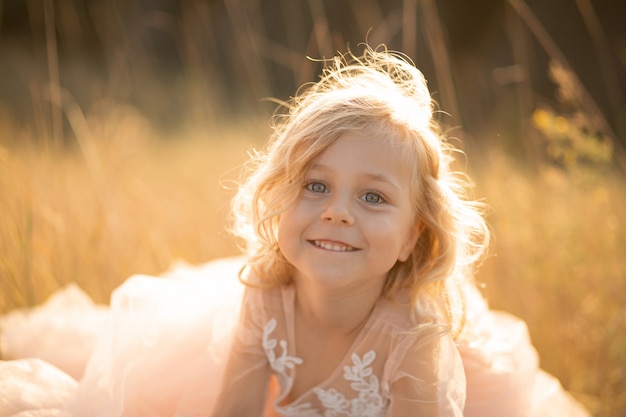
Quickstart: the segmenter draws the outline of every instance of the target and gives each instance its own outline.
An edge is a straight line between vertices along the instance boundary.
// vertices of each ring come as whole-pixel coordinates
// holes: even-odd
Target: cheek
[[[296,206],[287,210],[281,214],[277,224],[277,235],[278,243],[282,250],[289,249],[289,242],[291,242],[298,237],[300,233],[300,229],[298,220],[301,216],[298,211]]]
[[[406,235],[406,230],[399,221],[387,220],[389,221],[378,221],[373,223],[370,229],[370,239],[375,242],[377,242],[379,248],[389,253],[398,251],[401,247]]]
[[[399,248],[398,259],[403,262],[407,260],[415,247],[420,234],[420,228],[411,215],[411,218],[399,223],[403,226],[397,231],[399,237],[398,242]]]
[[[398,258],[401,262],[405,262],[409,258],[415,247],[419,234],[412,232],[407,234],[400,248]]]
[[[289,212],[286,212],[281,214],[277,224],[277,236],[279,244],[283,241],[290,235],[291,227],[291,216]]]
[[[282,216],[278,224],[277,237],[278,248],[282,254],[287,260],[291,262],[292,255],[291,251],[293,247],[293,236],[290,230],[289,224],[285,220]]]

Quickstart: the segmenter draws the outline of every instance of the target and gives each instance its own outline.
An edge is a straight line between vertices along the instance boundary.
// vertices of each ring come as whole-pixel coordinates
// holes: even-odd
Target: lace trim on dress
[[[351,354],[352,366],[344,366],[344,377],[347,381],[351,381],[350,387],[359,394],[356,398],[347,399],[345,395],[333,388],[326,390],[319,388],[313,390],[319,400],[325,409],[323,415],[308,402],[281,407],[277,410],[282,416],[290,417],[382,417],[385,412],[387,405],[380,393],[380,384],[370,365],[376,360],[376,351],[370,350],[361,358],[355,353]],[[263,347],[267,355],[271,367],[276,373],[283,387],[289,390],[293,381],[293,374],[289,375],[286,369],[294,369],[296,364],[302,364],[302,359],[294,356],[287,356],[287,342],[283,340],[278,341],[269,337],[276,327],[276,319],[271,319],[264,328],[263,341]],[[282,349],[282,353],[278,358],[274,351],[278,343]]]
[[[271,368],[275,371],[279,378],[281,386],[290,388],[293,381],[293,375],[288,375],[287,369],[294,369],[296,364],[301,364],[303,359],[293,356],[287,356],[287,340],[281,339],[278,343],[276,339],[270,339],[269,336],[275,329],[277,324],[275,319],[271,319],[264,327],[263,338],[262,344],[269,361]],[[282,349],[282,354],[277,358],[274,350],[278,344]]]

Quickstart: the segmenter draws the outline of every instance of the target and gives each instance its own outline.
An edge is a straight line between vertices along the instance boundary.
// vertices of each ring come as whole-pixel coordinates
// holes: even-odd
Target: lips
[[[351,252],[357,250],[357,248],[338,242],[329,241],[323,240],[312,240],[311,243],[315,246],[329,251],[340,252]]]

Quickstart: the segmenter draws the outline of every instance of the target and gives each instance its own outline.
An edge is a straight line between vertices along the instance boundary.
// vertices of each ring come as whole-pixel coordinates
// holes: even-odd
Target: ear
[[[414,225],[410,229],[405,241],[402,246],[399,253],[398,260],[402,262],[406,261],[414,250],[416,244],[418,239],[422,233],[425,227],[424,223],[420,221],[415,221]]]

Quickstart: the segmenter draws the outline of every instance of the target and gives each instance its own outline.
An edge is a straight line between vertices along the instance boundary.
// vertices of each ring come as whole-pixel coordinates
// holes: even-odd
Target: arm
[[[246,289],[243,302],[241,316],[226,367],[219,395],[212,416],[219,417],[262,416],[267,396],[268,384],[270,376],[270,366],[262,346],[262,326],[263,316],[258,297],[258,290],[252,290]]]
[[[267,394],[268,383],[270,375],[270,369],[268,365],[258,366],[258,359],[249,355],[243,355],[233,351],[229,358],[224,379],[219,396],[212,415],[214,417],[219,417],[262,416],[265,405]]]
[[[465,400],[466,381],[462,362],[457,347],[449,334],[441,334],[434,330],[427,330],[408,337],[404,342],[407,346],[403,349],[399,349],[399,354],[404,356],[398,359],[398,366],[390,382],[390,406],[386,417],[412,417],[417,416],[440,417],[462,417]]]

